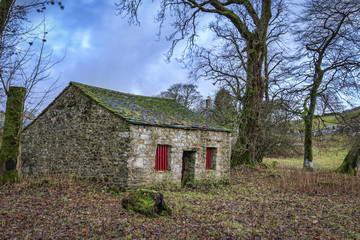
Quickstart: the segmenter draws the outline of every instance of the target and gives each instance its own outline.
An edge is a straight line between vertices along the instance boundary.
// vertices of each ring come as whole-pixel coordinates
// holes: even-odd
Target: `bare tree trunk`
[[[21,134],[23,123],[23,116],[24,102],[26,93],[26,89],[22,87],[10,87],[7,98],[5,120],[1,143],[0,156],[0,183],[7,183],[5,182],[13,183],[19,180],[18,172],[16,168],[20,152],[20,146]]]
[[[313,137],[312,132],[313,126],[313,116],[312,114],[308,112],[304,118],[305,131],[304,142],[304,160],[303,167],[308,170],[314,169],[313,168],[313,152],[312,145]]]
[[[265,94],[265,102],[269,102],[270,101],[269,94],[269,66],[270,62],[268,60],[268,51],[266,46],[265,52],[266,51],[264,55],[264,84],[265,90],[264,88]]]
[[[259,133],[259,120],[262,101],[265,89],[264,80],[261,75],[266,43],[260,44],[261,40],[256,41],[252,41],[248,46],[247,82],[246,89],[244,96],[243,107],[241,114],[242,120],[239,127],[239,136],[235,147],[240,150],[235,151],[232,157],[232,165],[242,164],[255,165],[255,157],[257,140]]]
[[[312,89],[312,93],[310,95],[310,107],[305,111],[303,115],[305,132],[304,141],[304,161],[303,165],[304,169],[308,170],[312,170],[313,168],[313,151],[312,147],[313,137],[313,119],[315,110],[316,102],[316,91]]]
[[[355,142],[345,158],[342,164],[337,170],[337,172],[350,174],[355,176],[360,166],[360,137],[359,137],[356,142]]]
[[[320,67],[322,61],[318,61],[320,62],[314,67],[316,68],[312,86],[310,90],[310,94],[308,99],[304,104],[304,108],[303,117],[305,130],[304,143],[304,162],[303,167],[307,170],[313,170],[313,151],[312,147],[313,137],[313,120],[316,106],[316,102],[318,94],[318,90],[323,78],[323,72]],[[307,107],[307,101],[309,101],[309,107]]]

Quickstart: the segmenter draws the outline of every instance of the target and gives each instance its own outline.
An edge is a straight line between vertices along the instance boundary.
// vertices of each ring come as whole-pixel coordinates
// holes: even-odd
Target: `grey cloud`
[[[149,8],[143,7],[144,12],[140,14],[141,26],[129,26],[127,20],[115,15],[115,8],[113,4],[88,1],[78,2],[69,1],[69,3],[64,2],[65,10],[61,12],[53,10],[49,12],[51,20],[50,24],[56,25],[49,37],[49,43],[56,48],[56,56],[61,56],[67,47],[66,59],[55,67],[54,72],[61,72],[61,84],[66,86],[69,81],[77,81],[83,83],[130,93],[149,95],[154,95],[166,89],[172,84],[179,82],[187,82],[187,70],[182,69],[182,65],[174,60],[167,65],[164,60],[164,55],[172,44],[164,40],[164,36],[159,42],[156,35],[159,26],[153,20],[156,13],[156,4],[149,3]],[[89,35],[87,41],[88,45],[81,44],[81,38],[85,33]],[[205,94],[200,87],[201,94]],[[209,88],[207,85],[204,89]]]

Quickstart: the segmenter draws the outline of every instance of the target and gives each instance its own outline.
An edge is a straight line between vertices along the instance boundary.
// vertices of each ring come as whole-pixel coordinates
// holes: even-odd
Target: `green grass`
[[[349,150],[349,148],[315,148],[313,153],[314,159],[313,163],[315,169],[332,170],[336,170],[340,166]],[[265,158],[263,163],[270,164],[275,160],[281,166],[286,167],[290,167],[303,168],[303,156],[294,158]]]

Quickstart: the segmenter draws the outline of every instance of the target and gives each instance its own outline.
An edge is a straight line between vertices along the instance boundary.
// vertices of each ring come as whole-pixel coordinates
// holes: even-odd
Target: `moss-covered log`
[[[21,134],[23,123],[23,114],[24,104],[26,89],[22,87],[10,87],[7,98],[6,107],[5,120],[3,132],[1,141],[0,162],[0,183],[7,183],[5,182],[13,183],[18,181],[18,174],[17,165],[20,152],[20,142]]]
[[[337,172],[350,174],[355,176],[360,165],[360,137],[359,137],[356,142],[355,142],[345,158],[342,164],[337,170]]]
[[[153,216],[159,215],[164,216],[172,214],[172,209],[166,205],[163,199],[163,195],[153,190],[139,189],[137,191],[133,191],[128,193],[122,200],[122,205],[125,209],[134,211],[145,215],[146,216],[155,217]]]

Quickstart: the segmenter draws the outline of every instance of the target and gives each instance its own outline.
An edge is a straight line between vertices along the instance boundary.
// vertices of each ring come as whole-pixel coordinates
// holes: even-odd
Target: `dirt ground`
[[[173,216],[167,217],[147,218],[137,213],[125,211],[121,205],[121,199],[124,193],[111,193],[106,186],[98,183],[89,183],[73,180],[41,179],[25,179],[19,184],[0,186],[0,239],[360,239],[360,178],[326,172],[307,172],[294,168],[264,169],[254,169],[246,167],[240,167],[232,171],[231,185],[212,185],[195,188],[172,189],[166,187],[159,190],[164,194],[167,204],[173,208]]]

